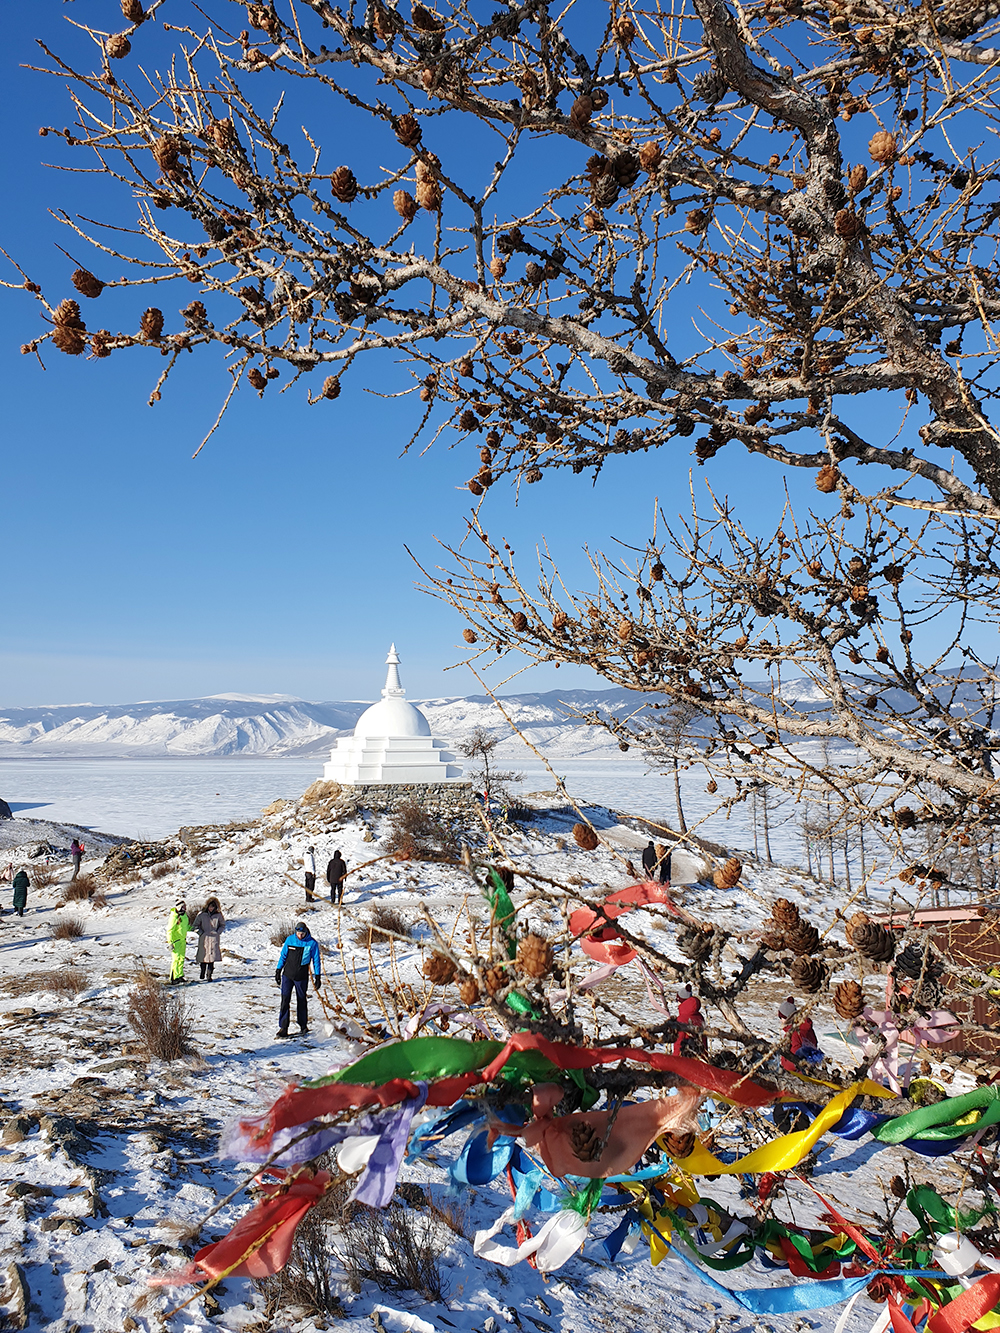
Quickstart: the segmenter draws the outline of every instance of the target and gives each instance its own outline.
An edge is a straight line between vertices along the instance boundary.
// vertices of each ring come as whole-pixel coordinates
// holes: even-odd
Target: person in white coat
[[[305,878],[305,891],[306,899],[309,903],[314,900],[314,893],[316,878],[315,847],[310,845],[304,853],[303,862]]]

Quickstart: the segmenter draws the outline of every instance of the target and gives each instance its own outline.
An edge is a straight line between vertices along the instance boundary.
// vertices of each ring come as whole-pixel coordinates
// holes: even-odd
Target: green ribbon
[[[990,1085],[961,1096],[949,1098],[888,1121],[871,1129],[872,1135],[883,1143],[898,1144],[907,1139],[941,1140],[966,1136],[990,1125],[1000,1122],[1000,1086]],[[962,1125],[954,1123],[973,1111],[981,1109],[984,1113],[977,1121]]]
[[[341,1070],[303,1083],[302,1088],[317,1088],[339,1082],[375,1086],[397,1079],[431,1082],[450,1077],[466,1075],[486,1066],[502,1052],[506,1043],[487,1040],[471,1042],[460,1038],[426,1036],[413,1038],[382,1047]],[[548,1082],[572,1083],[584,1092],[584,1106],[592,1106],[598,1094],[586,1081],[582,1070],[562,1070],[539,1051],[531,1049],[512,1053],[498,1075],[507,1083],[521,1085]]]

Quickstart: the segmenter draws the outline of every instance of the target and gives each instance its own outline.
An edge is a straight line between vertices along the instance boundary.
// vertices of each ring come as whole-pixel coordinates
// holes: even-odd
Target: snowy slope
[[[535,1333],[635,1333],[652,1328],[678,1333],[832,1333],[842,1308],[764,1319],[750,1316],[697,1278],[672,1254],[654,1269],[641,1249],[611,1266],[598,1244],[618,1216],[597,1217],[584,1251],[547,1280],[524,1264],[505,1271],[473,1256],[470,1238],[510,1203],[505,1179],[459,1196],[456,1217],[461,1232],[440,1232],[443,1300],[423,1303],[415,1294],[336,1284],[345,1315],[265,1320],[262,1297],[246,1279],[229,1279],[216,1291],[217,1307],[199,1298],[164,1324],[162,1316],[192,1293],[151,1292],[145,1279],[185,1261],[179,1241],[246,1173],[214,1155],[224,1124],[268,1105],[288,1081],[318,1075],[352,1057],[352,1045],[336,1030],[324,1036],[313,996],[313,1037],[282,1043],[275,1038],[274,926],[304,912],[324,951],[325,990],[343,998],[350,989],[373,1021],[381,1022],[368,976],[388,965],[387,945],[370,954],[352,939],[374,904],[388,902],[415,926],[415,942],[395,950],[395,968],[409,984],[419,987],[423,911],[442,924],[455,918],[470,887],[460,868],[380,860],[352,879],[343,910],[303,904],[298,859],[307,840],[315,842],[319,862],[339,846],[352,867],[381,854],[385,825],[346,821],[318,836],[298,826],[291,812],[262,829],[230,831],[215,850],[188,859],[169,877],[110,887],[105,906],[75,908],[85,928],[81,939],[52,940],[59,886],[31,892],[27,917],[0,916],[0,1022],[7,1026],[0,1090],[6,1109],[0,1156],[8,1197],[0,1222],[3,1263],[19,1265],[30,1295],[29,1327],[46,1333],[230,1329],[356,1333],[377,1309],[387,1333]],[[198,1057],[168,1065],[136,1055],[128,1022],[128,994],[141,961],[162,974],[167,913],[178,892],[194,905],[217,893],[228,921],[215,983],[185,988]],[[635,837],[609,811],[589,810],[607,845],[594,853],[581,852],[566,834],[576,815],[557,809],[504,842],[513,861],[594,893],[621,876],[616,844],[632,856]],[[774,868],[747,867],[744,885],[724,892],[704,883],[678,892],[706,920],[739,917],[745,930],[758,927],[778,894],[793,897],[818,925],[833,924],[830,890]],[[851,1217],[863,1216],[881,1200],[880,1180],[899,1170],[904,1152],[830,1138],[815,1172],[816,1184]],[[420,1160],[403,1173],[442,1208],[449,1207],[447,1168],[461,1137],[436,1166]],[[822,1210],[806,1186],[792,1181],[780,1214],[807,1226]],[[835,1016],[825,1000],[816,1027],[836,1064],[853,1063],[856,1055],[838,1043]],[[722,1279],[736,1287],[783,1285],[790,1280],[755,1263]],[[220,1235],[250,1206],[245,1193],[211,1219],[197,1244]],[[86,987],[74,997],[53,993],[48,980],[69,963],[83,970]],[[739,1197],[739,1178],[704,1183],[710,1194],[741,1214],[751,1206]],[[642,1007],[646,995],[638,973],[623,969],[615,994]],[[956,1162],[936,1158],[933,1177],[941,1189],[958,1190],[962,1178]],[[845,1324],[846,1333],[867,1333],[879,1308],[864,1300]],[[773,1000],[746,1016],[762,1034],[773,1030]],[[637,914],[632,927],[654,940],[661,929],[653,914]]]

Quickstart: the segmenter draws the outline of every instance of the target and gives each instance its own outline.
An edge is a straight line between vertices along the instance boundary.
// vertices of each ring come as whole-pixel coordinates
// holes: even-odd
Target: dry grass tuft
[[[175,991],[166,988],[145,969],[137,974],[135,987],[128,994],[129,1022],[149,1056],[168,1061],[180,1059],[193,1053],[191,1021],[184,1004]]]
[[[181,869],[181,864],[179,860],[175,860],[162,861],[152,866],[149,872],[152,879],[157,880],[168,876],[175,873]]]
[[[44,889],[52,886],[59,878],[59,871],[56,867],[42,864],[31,867],[30,878],[34,889]]]
[[[62,895],[62,902],[80,901],[91,898],[98,888],[97,882],[92,874],[83,874],[63,886]]]
[[[90,904],[93,909],[99,910],[108,907],[107,898],[103,892],[97,890],[90,900]]]
[[[438,1260],[443,1248],[438,1224],[434,1219],[424,1216],[394,1200],[384,1210],[355,1204],[343,1234],[344,1262],[348,1284],[357,1293],[365,1281],[372,1281],[384,1291],[414,1291],[428,1301],[440,1301],[444,1295]]]
[[[269,938],[271,944],[276,948],[280,948],[284,943],[287,937],[295,932],[295,922],[287,920],[282,920],[276,923]]]
[[[62,968],[57,969],[45,974],[44,987],[56,994],[69,997],[77,995],[86,990],[89,984],[88,973],[82,968],[75,965],[68,965]]]
[[[77,917],[68,916],[56,919],[51,924],[51,931],[53,939],[61,940],[82,937],[85,932],[84,923]]]
[[[383,904],[377,904],[370,910],[368,923],[360,925],[353,933],[353,941],[362,947],[388,943],[398,936],[408,939],[412,938],[413,928],[401,915],[397,909]]]

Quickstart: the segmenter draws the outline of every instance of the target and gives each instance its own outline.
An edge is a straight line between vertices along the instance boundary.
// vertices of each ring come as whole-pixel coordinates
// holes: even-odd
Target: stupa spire
[[[388,668],[385,686],[381,691],[383,699],[394,698],[401,698],[405,697],[405,691],[401,685],[398,669],[400,661],[393,642],[386,659]]]

